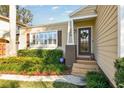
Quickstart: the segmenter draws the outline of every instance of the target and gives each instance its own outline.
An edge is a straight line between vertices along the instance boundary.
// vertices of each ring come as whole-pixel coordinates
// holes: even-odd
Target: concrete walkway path
[[[59,82],[66,82],[71,83],[77,85],[84,86],[85,84],[85,82],[84,77],[80,77],[71,75],[67,75],[55,76],[31,76],[17,75],[4,74],[0,74],[0,79],[9,80],[25,81],[44,81]]]

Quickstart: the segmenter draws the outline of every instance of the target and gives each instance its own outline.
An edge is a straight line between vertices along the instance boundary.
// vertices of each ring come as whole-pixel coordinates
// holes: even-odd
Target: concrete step
[[[78,73],[83,72],[94,71],[98,71],[98,69],[96,68],[88,68],[90,69],[86,68],[72,68],[72,72],[80,72]]]
[[[97,65],[96,61],[94,60],[76,60],[76,63],[85,64],[93,65]]]
[[[91,56],[90,55],[87,55],[83,56],[79,56],[76,58],[80,60],[85,59],[91,59]]]
[[[99,70],[91,69],[80,69],[82,70],[76,69],[78,70],[73,69],[71,74],[73,75],[80,76],[86,76],[87,73],[91,71],[97,71]]]
[[[82,73],[72,72],[71,74],[75,76],[79,76],[84,77],[86,76],[86,73]]]
[[[91,71],[99,71],[99,68],[95,60],[87,59],[80,60],[82,59],[78,60],[80,59],[76,60],[76,63],[73,63],[72,72],[71,74],[73,75],[80,76],[85,76],[86,74],[87,73]]]
[[[74,75],[85,76],[86,74],[87,73],[91,71],[99,71],[95,69],[75,69],[77,68],[73,69],[71,74]]]
[[[97,69],[99,68],[96,64],[92,65],[84,64],[77,63],[73,63],[73,68],[77,68],[81,69],[85,68],[83,69],[95,69],[93,68]]]

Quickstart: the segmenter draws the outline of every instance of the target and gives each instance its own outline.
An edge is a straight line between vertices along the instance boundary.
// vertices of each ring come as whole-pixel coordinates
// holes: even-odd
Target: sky
[[[25,6],[20,6],[30,10],[32,12],[33,16],[32,25],[37,25],[49,23],[59,22],[63,21],[67,21],[69,18],[68,14],[69,16],[69,14],[77,9],[78,9],[83,6],[80,5],[29,5]]]

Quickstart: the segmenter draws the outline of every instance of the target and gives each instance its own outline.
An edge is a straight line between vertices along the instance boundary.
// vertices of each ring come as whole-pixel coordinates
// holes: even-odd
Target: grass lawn
[[[0,88],[78,88],[79,86],[73,84],[60,82],[36,82],[22,81],[7,80],[0,80]]]

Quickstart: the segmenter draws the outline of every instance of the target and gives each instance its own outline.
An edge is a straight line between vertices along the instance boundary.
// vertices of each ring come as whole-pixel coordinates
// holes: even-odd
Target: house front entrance
[[[78,31],[78,55],[90,55],[91,53],[91,28],[89,27],[85,28],[79,28]]]

